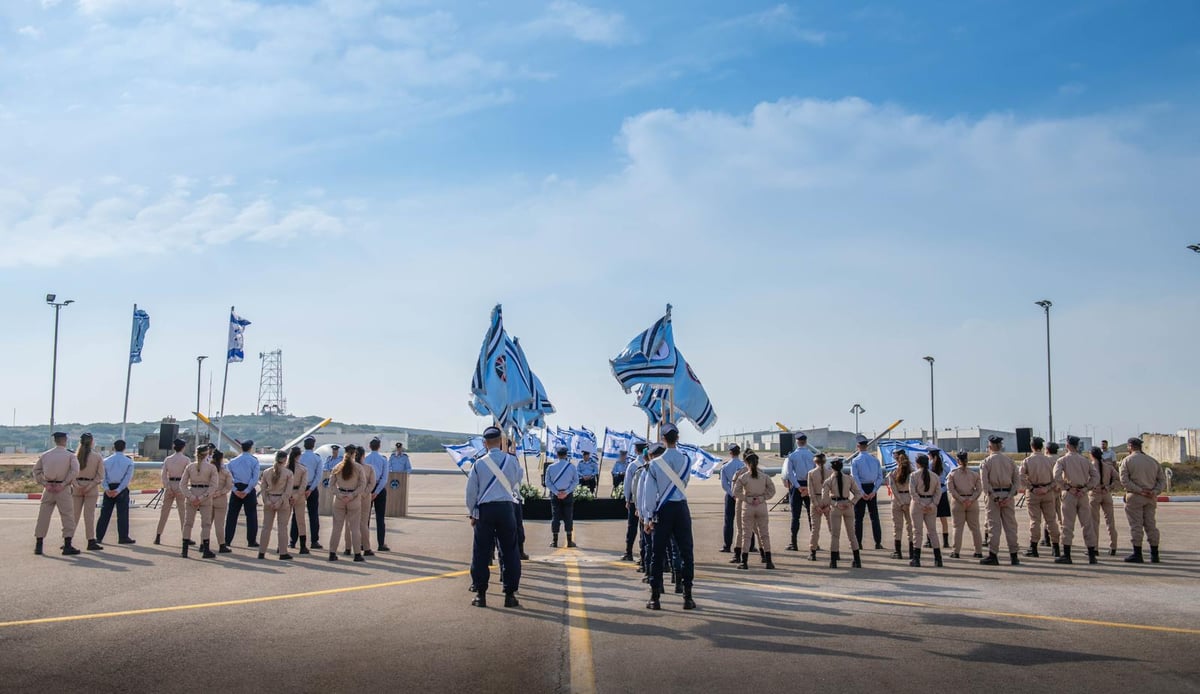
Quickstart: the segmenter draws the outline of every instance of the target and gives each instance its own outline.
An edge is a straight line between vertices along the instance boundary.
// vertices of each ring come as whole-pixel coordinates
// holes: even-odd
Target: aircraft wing
[[[241,446],[240,442],[233,438],[228,434],[220,430],[218,426],[212,422],[210,418],[199,412],[193,412],[194,415],[214,433],[219,432],[222,443],[228,446],[230,451],[237,453],[241,453]]]
[[[301,434],[297,437],[281,446],[278,450],[287,450],[302,443],[304,439],[331,423],[332,419],[330,418],[326,418],[315,426]]]

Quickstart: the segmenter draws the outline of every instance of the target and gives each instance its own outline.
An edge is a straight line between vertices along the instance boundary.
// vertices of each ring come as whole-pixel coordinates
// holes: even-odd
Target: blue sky
[[[1043,323],[1034,299],[1054,299],[1056,429],[1127,433],[1197,425],[1191,345],[1200,337],[1200,259],[1183,248],[1199,239],[1194,188],[1199,172],[1200,8],[1189,2],[929,3],[510,2],[154,0],[19,0],[0,7],[0,280],[3,318],[0,415],[33,424],[48,417],[51,313],[40,301],[49,290],[78,301],[64,312],[58,418],[67,421],[120,418],[129,309],[136,301],[153,315],[145,362],[135,368],[131,418],[186,417],[194,399],[195,354],[220,354],[229,304],[248,317],[247,352],[283,348],[286,393],[293,411],[359,422],[464,429],[480,427],[465,405],[473,360],[496,301],[560,410],[557,423],[636,428],[640,418],[607,372],[606,361],[673,302],[678,340],[712,395],[722,433],[785,423],[851,427],[850,404],[863,402],[867,430],[900,417],[919,427],[928,417],[926,353],[937,357],[939,425],[1042,426],[1045,421]],[[259,364],[253,359],[231,368],[229,412],[254,408]]]

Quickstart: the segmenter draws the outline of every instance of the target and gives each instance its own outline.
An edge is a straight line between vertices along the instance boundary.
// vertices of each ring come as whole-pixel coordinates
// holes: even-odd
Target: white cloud
[[[780,4],[768,9],[743,15],[727,22],[725,26],[734,27],[749,27],[779,33],[792,39],[816,45],[824,45],[829,37],[826,33],[803,26],[793,9],[788,4]]]
[[[20,27],[17,31],[18,34],[33,39],[40,39],[42,35],[42,31],[35,27],[28,25]]]
[[[548,5],[544,14],[526,25],[522,33],[534,35],[567,35],[581,42],[610,45],[620,43],[629,38],[629,29],[623,15],[618,12],[607,12],[573,0],[555,0]]]

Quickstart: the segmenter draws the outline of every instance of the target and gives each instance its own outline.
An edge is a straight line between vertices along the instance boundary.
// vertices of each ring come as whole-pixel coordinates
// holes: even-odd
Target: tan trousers
[[[1017,553],[1019,545],[1015,512],[1015,499],[1009,497],[1007,505],[1003,507],[996,501],[988,499],[988,521],[989,551],[994,554],[999,554],[1001,530],[1004,533],[1009,553]]]
[[[937,531],[937,506],[923,507],[914,500],[911,504],[910,512],[911,516],[910,521],[915,527],[916,536],[913,540],[915,549],[922,546],[921,537],[923,533],[933,548],[941,548],[941,543]],[[929,513],[924,513],[924,509],[928,509]]]
[[[1151,547],[1158,547],[1160,538],[1156,520],[1157,499],[1148,498],[1135,494],[1127,494],[1125,498],[1125,512],[1130,525],[1131,542],[1134,547],[1141,547],[1144,533]]]
[[[348,541],[348,548],[356,552],[359,544],[361,527],[358,520],[361,515],[361,497],[355,496],[347,500],[341,494],[335,494],[332,507],[332,530],[329,551],[336,554],[340,545],[343,529],[351,535]]]
[[[982,553],[982,539],[979,521],[980,517],[979,502],[975,501],[969,508],[951,498],[951,509],[954,528],[954,553],[960,553],[962,547],[964,526],[971,531],[973,540],[974,554]]]
[[[734,546],[739,547],[744,549],[748,547],[748,539],[745,533],[745,525],[743,517],[745,503],[741,500],[737,500],[735,506],[735,511],[734,515],[735,523],[735,539]]]
[[[66,489],[54,493],[43,490],[35,532],[35,538],[40,539],[45,538],[53,511],[57,509],[60,517],[62,528],[62,535],[64,539],[72,538],[76,524],[74,516],[70,490]]]
[[[812,527],[809,546],[810,551],[816,551],[819,546],[819,542],[822,524],[822,520],[830,531],[832,536],[831,515],[830,506],[822,506],[815,498],[811,505],[812,519]]]
[[[219,494],[212,498],[211,509],[213,528],[219,546],[224,543],[226,524],[226,517],[228,506],[228,494]]]
[[[291,510],[298,529],[298,537],[307,538],[307,509],[306,498],[303,490],[299,490],[293,493],[291,500]]]
[[[163,487],[163,494],[159,522],[157,528],[156,535],[162,535],[165,529],[172,505],[176,506],[181,529],[184,523],[184,519],[187,505],[186,498],[183,493],[179,488],[179,482],[169,482],[167,487]]]
[[[186,503],[182,531],[182,536],[185,541],[191,539],[195,518],[198,510],[201,517],[201,534],[199,542],[210,542],[214,507],[212,497],[201,502],[199,508],[195,507],[189,499]],[[224,535],[220,534],[218,542],[224,542]]]
[[[1100,526],[1101,511],[1108,528],[1110,542],[1109,547],[1113,550],[1117,549],[1118,537],[1114,514],[1114,509],[1111,492],[1105,491],[1094,491],[1089,495],[1091,519],[1098,542]]]
[[[264,513],[263,524],[260,532],[259,551],[265,553],[268,548],[273,521],[277,530],[277,550],[280,555],[287,554],[286,547],[288,535],[288,526],[290,519],[290,509],[285,496],[268,494],[263,496],[263,507]],[[281,508],[276,510],[270,504],[283,500]]]
[[[831,551],[835,552],[839,551],[840,543],[839,532],[844,525],[850,547],[854,552],[860,549],[857,539],[854,534],[854,508],[852,504],[843,509],[839,509],[836,505],[831,506]]]
[[[768,524],[768,513],[769,505],[765,502],[754,504],[747,502],[742,502],[741,520],[744,531],[748,534],[757,535],[762,552],[771,552]]]
[[[1086,548],[1093,548],[1097,547],[1095,527],[1092,523],[1090,504],[1087,494],[1077,496],[1069,491],[1063,491],[1062,496],[1063,526],[1063,546],[1073,546],[1075,523],[1078,519]]]
[[[73,535],[81,519],[84,521],[86,539],[92,542],[96,537],[95,509],[99,496],[99,487],[92,487],[85,495],[81,495],[72,490],[72,500],[74,521],[72,525],[72,535]]]
[[[911,509],[911,493],[897,493],[891,502],[891,509],[893,525],[893,540],[902,543],[905,539],[905,528],[907,531],[906,536],[908,545],[913,545],[914,541],[913,515]]]
[[[1041,542],[1043,535],[1042,525],[1044,521],[1050,536],[1052,544],[1059,544],[1061,539],[1061,532],[1058,520],[1058,513],[1059,495],[1053,491],[1049,491],[1039,496],[1034,488],[1027,493],[1026,500],[1027,509],[1030,517],[1030,544],[1035,545]]]
[[[371,494],[367,494],[362,497],[360,513],[360,543],[363,551],[371,549],[369,526],[373,508]]]

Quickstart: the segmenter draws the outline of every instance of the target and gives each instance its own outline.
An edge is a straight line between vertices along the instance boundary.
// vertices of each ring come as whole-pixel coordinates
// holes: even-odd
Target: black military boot
[[[742,561],[741,554],[742,556],[742,551],[740,547],[733,549],[734,556],[729,563],[734,564],[740,564]]]
[[[1160,563],[1159,547],[1155,546],[1151,546],[1151,563],[1157,564]]]
[[[81,554],[80,550],[74,547],[72,543],[72,538],[65,538],[62,553],[65,556],[71,556]]]
[[[154,545],[160,545],[161,543],[161,534],[156,534],[155,538],[153,542]]]
[[[684,589],[683,585],[682,578],[674,578],[674,590],[675,594],[680,594],[684,593]],[[745,559],[745,554],[742,558]]]
[[[260,560],[264,560],[266,557],[265,552],[259,552],[256,557]]]
[[[504,608],[513,608],[520,607],[520,604],[514,592],[507,592],[506,590],[505,595]]]
[[[853,550],[853,558],[851,566],[853,568],[862,568],[861,559],[861,555],[859,550]]]
[[[809,560],[815,562],[817,557],[816,556],[817,553],[816,550],[811,550],[810,553]]]
[[[567,548],[576,548],[577,546],[573,539],[573,533],[567,532]]]
[[[924,543],[923,548],[931,548],[931,544],[929,540],[927,538]]]
[[[1087,549],[1088,555],[1088,564],[1098,564],[1098,549],[1090,547]]]
[[[943,567],[943,562],[941,549],[935,548],[933,551],[934,559],[935,563],[935,567]]]
[[[1052,544],[1053,557],[1057,558],[1061,556],[1061,549],[1059,544]]]
[[[558,548],[558,533],[553,533],[552,537],[552,541],[550,545],[551,548]]]
[[[1019,557],[1017,552],[1010,552],[1010,565],[1015,566],[1019,566],[1020,562]]]
[[[791,542],[785,549],[785,551],[798,551],[797,536],[794,532],[791,536]]]
[[[921,560],[920,562],[921,555],[921,549],[915,549],[913,553],[913,557],[910,559],[909,564],[910,567],[921,567]]]
[[[758,551],[759,551],[760,559],[760,563],[765,563],[766,559],[765,554],[767,553],[760,547]]]
[[[902,549],[902,542],[899,540],[894,541],[895,549],[890,558],[897,559],[902,559],[903,557],[901,549]]]
[[[97,540],[93,539],[88,541],[87,549],[90,551],[100,551],[104,549]]]
[[[216,558],[216,554],[211,551],[210,544],[209,540],[204,540],[201,546],[202,558],[207,559],[212,559]]]
[[[311,553],[307,545],[307,538],[302,536],[298,538],[300,548],[299,553],[301,555],[307,555]]]
[[[689,586],[685,588],[684,595],[683,610],[692,610],[696,609],[696,604],[692,595],[692,588]]]
[[[742,555],[742,562],[736,567],[740,570],[748,570],[748,553]]]
[[[752,534],[750,539],[750,543],[748,551],[753,552],[757,551],[756,540],[756,536]]]
[[[1062,552],[1061,556],[1055,559],[1053,563],[1060,564],[1073,564],[1071,556],[1071,547],[1065,544],[1062,548]]]
[[[472,600],[471,605],[477,607],[483,608],[487,607],[486,600],[486,591],[480,591],[476,593],[476,597]],[[358,556],[356,554],[356,559]]]
[[[950,548],[949,541],[949,533],[942,533],[943,544],[942,548]]]
[[[364,562],[365,560],[362,554],[354,554],[353,557],[353,561],[356,562]]]
[[[833,569],[837,569],[838,567],[839,552],[835,551],[830,551],[830,563],[829,568]]]
[[[1051,539],[1048,530],[1044,530],[1043,538],[1042,542],[1042,546],[1051,546]]]
[[[661,610],[660,598],[661,596],[658,590],[652,589],[650,600],[646,603],[646,608],[655,611]]]
[[[231,548],[226,544],[220,544],[219,546],[218,553],[232,553]]]
[[[776,568],[773,562],[771,552],[765,552],[766,564],[765,568],[768,570],[775,570]]]
[[[1141,546],[1133,546],[1133,553],[1125,558],[1123,562],[1130,563],[1136,563],[1140,564],[1144,562],[1143,552]]]
[[[1024,556],[1028,557],[1039,558],[1038,546],[1036,542],[1031,542],[1029,548],[1024,554]]]
[[[985,558],[980,560],[980,565],[992,565],[990,566],[1000,565],[996,554],[989,551],[988,556]]]
[[[626,547],[625,552],[621,559],[623,561],[633,561],[632,548],[632,544],[627,543]]]
[[[35,555],[43,555],[43,538],[35,538],[35,549],[34,551]]]
[[[189,549],[189,545],[185,542],[182,543],[181,556],[183,558],[188,558]]]
[[[912,559],[915,548],[913,542],[909,541],[908,544],[908,559]]]
[[[330,550],[329,554],[328,561],[337,561],[340,559],[339,558],[336,552]]]

